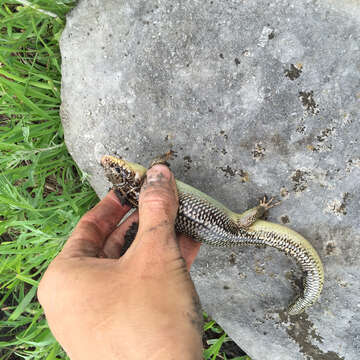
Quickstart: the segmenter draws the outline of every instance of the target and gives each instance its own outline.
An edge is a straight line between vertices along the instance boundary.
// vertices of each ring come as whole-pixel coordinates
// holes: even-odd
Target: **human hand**
[[[174,176],[165,165],[156,165],[147,172],[147,178],[140,193],[139,212],[135,212],[118,227],[118,223],[129,209],[129,206],[122,206],[112,191],[97,205],[82,217],[61,252],[53,261],[45,273],[39,285],[38,298],[43,307],[51,330],[72,360],[113,359],[202,359],[202,317],[199,299],[188,271],[201,245],[182,235],[175,237],[174,224],[178,208],[178,200]],[[119,257],[125,234],[130,225],[139,219],[139,228],[135,240],[123,256]]]

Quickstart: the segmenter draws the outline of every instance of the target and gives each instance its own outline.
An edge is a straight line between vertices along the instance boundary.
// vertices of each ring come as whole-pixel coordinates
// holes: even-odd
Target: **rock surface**
[[[101,198],[109,187],[98,162],[103,154],[116,154],[146,166],[153,157],[172,149],[177,155],[171,166],[177,178],[198,188],[239,212],[256,205],[264,193],[281,198],[282,204],[271,211],[269,220],[285,224],[304,235],[316,248],[325,265],[325,286],[320,301],[300,317],[287,318],[284,311],[294,295],[300,275],[295,264],[274,249],[216,249],[203,246],[192,272],[204,308],[254,360],[287,359],[347,360],[358,359],[360,354],[359,277],[360,234],[359,215],[360,152],[358,136],[360,129],[360,3],[356,1],[338,1],[254,0],[244,1],[82,0],[70,14],[61,42],[62,60],[62,116],[67,146],[82,170],[91,175],[90,181]]]

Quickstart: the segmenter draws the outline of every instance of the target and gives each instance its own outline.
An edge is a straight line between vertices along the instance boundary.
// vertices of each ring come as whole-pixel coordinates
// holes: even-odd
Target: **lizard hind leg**
[[[161,155],[153,160],[152,161],[149,167],[149,169],[155,165],[160,164],[165,165],[168,167],[170,167],[168,160],[172,160],[173,159],[174,151],[170,150],[166,153]]]
[[[249,227],[257,220],[262,218],[267,210],[271,208],[280,204],[280,202],[274,203],[273,202],[274,198],[270,198],[267,202],[266,196],[264,196],[264,198],[259,201],[259,205],[246,211],[245,212],[238,215],[236,221],[237,225],[241,228],[245,229]]]

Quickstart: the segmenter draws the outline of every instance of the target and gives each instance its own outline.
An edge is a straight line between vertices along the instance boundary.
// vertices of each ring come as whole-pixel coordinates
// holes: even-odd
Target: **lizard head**
[[[115,157],[115,156],[106,155],[102,157],[101,162],[102,167],[104,168],[105,174],[109,181],[113,184],[113,188],[116,190],[132,204],[137,207],[138,198],[140,191],[141,186],[146,173],[146,169],[140,165],[126,161],[126,160]]]

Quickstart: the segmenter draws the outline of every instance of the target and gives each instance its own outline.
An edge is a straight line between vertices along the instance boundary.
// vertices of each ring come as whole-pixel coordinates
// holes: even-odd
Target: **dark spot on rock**
[[[262,147],[261,143],[256,143],[255,146],[254,150],[252,151],[253,157],[255,160],[259,160],[263,158],[265,154],[265,150],[267,150],[263,147]]]
[[[236,255],[233,253],[231,253],[229,257],[229,260],[230,264],[234,265],[236,262]]]
[[[294,270],[293,268],[285,273],[285,276],[289,281],[292,287],[296,293],[303,293],[304,291],[304,280],[306,276],[305,272],[300,275],[302,276],[298,276]]]
[[[125,147],[124,149],[125,151],[129,150],[129,147]]]
[[[177,151],[173,150],[169,150],[168,153],[164,154],[169,157],[167,158],[171,160],[172,160],[177,157]]]
[[[290,64],[290,68],[284,70],[285,76],[289,78],[290,80],[294,80],[299,77],[302,72],[302,71],[301,67],[298,67],[293,64]]]
[[[323,339],[318,333],[317,335],[317,330],[314,325],[309,319],[309,317],[305,312],[299,315],[293,316],[288,316],[286,312],[282,311],[278,312],[281,322],[286,323],[291,322],[290,326],[283,327],[291,339],[293,339],[299,346],[300,352],[304,354],[306,359],[327,360],[346,360],[342,357],[333,351],[329,351],[325,352],[316,345],[312,343],[312,339],[322,343]]]
[[[328,136],[330,136],[335,129],[334,127],[330,128],[327,128],[321,132],[321,135],[317,136],[317,140],[320,142],[322,142],[326,140]]]
[[[235,58],[234,61],[237,67],[240,63],[240,60],[237,58]]]
[[[165,141],[168,141],[169,139],[169,135],[166,135],[164,138]]]
[[[226,132],[223,130],[221,130],[220,133],[220,135],[224,135],[222,136],[227,140],[228,139],[228,135],[224,133]]]
[[[191,169],[191,165],[189,164],[193,161],[192,160],[190,156],[185,156],[184,158],[183,156],[184,164],[185,171],[187,171]]]
[[[281,215],[281,220],[283,224],[291,223],[290,222],[290,221],[289,217],[286,215],[282,216]]]
[[[346,215],[347,213],[346,206],[349,199],[350,195],[348,192],[344,192],[346,193],[343,193],[342,200],[341,202],[337,200],[336,200],[330,204],[330,211],[340,215]]]
[[[271,40],[275,37],[275,33],[273,29],[272,32],[268,35],[268,39]]]
[[[225,167],[227,168],[221,167],[218,168],[225,173],[225,176],[235,176],[236,174],[236,170],[234,170],[228,165]]]
[[[285,198],[286,197],[289,195],[289,191],[285,188],[281,188],[280,193],[281,196]]]
[[[220,52],[219,57],[222,59],[224,59],[224,55],[221,53]]]
[[[227,285],[224,285],[223,288],[225,290],[227,290],[231,288]]]
[[[317,114],[319,112],[318,107],[313,97],[313,91],[305,92],[307,91],[300,91],[299,93],[300,99],[303,105],[307,111],[313,114]]]
[[[348,201],[350,196],[349,192],[344,192],[346,193],[343,193],[342,203],[340,207],[340,209],[344,215],[345,214],[347,213],[346,208],[347,201]]]
[[[305,126],[301,124],[302,125],[298,125],[296,129],[297,132],[301,134],[303,134],[305,132],[306,128]]]
[[[293,174],[291,178],[294,183],[295,183],[293,189],[296,192],[301,192],[305,190],[308,186],[307,179],[309,177],[310,173],[306,171],[304,171],[297,169]]]
[[[349,159],[346,163],[346,167],[345,171],[347,172],[351,172],[352,170],[356,168],[360,168],[360,158],[356,158],[354,159]]]
[[[210,108],[208,108],[208,112],[211,113],[214,111]]]
[[[326,246],[326,254],[329,255],[333,255],[336,249],[336,246],[334,242],[328,242]]]

